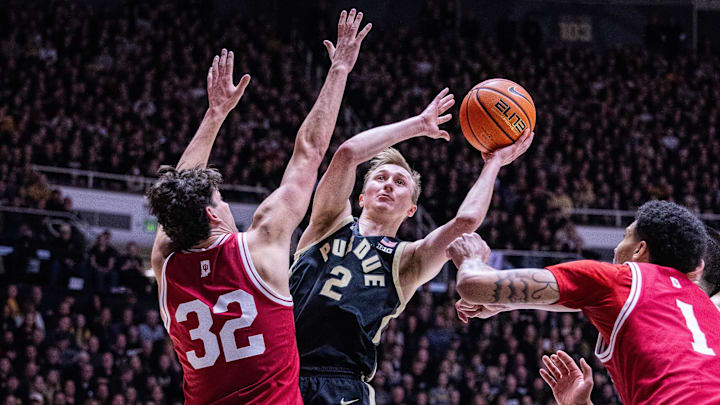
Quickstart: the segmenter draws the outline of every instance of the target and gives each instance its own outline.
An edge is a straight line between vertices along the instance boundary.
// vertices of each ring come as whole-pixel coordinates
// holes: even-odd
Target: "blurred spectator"
[[[95,287],[98,291],[102,292],[106,291],[110,288],[116,286],[118,281],[118,275],[115,269],[116,263],[118,256],[117,251],[110,245],[111,235],[110,231],[105,231],[98,236],[94,245],[89,252],[89,263],[91,271],[91,277],[93,277],[95,282]]]
[[[73,238],[72,231],[72,227],[68,224],[62,224],[59,229],[59,235],[52,241],[51,248],[52,265],[51,276],[51,285],[58,286],[66,286],[68,277],[73,276],[86,278],[86,271],[84,267],[84,246],[78,242],[77,238]]]

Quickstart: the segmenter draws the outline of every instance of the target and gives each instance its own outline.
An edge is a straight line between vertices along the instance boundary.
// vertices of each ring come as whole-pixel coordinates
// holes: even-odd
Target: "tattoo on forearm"
[[[528,299],[528,295],[529,285],[527,281],[524,277],[518,277],[518,275],[510,272],[497,272],[497,279],[494,284],[493,297],[493,303],[499,303],[506,295],[509,302],[526,302]],[[503,290],[507,286],[507,292]]]
[[[539,288],[535,288],[530,296],[534,299],[540,299],[542,296],[542,291],[546,290],[555,292],[559,293],[559,289],[556,281],[552,275],[548,278],[546,274],[536,272],[532,272],[531,276],[532,280],[540,286]]]
[[[477,298],[488,303],[532,303],[541,302],[546,303],[558,300],[559,289],[556,281],[551,273],[540,270],[518,270],[498,271],[487,267],[489,279],[485,278],[486,281],[482,282],[477,290],[478,297]],[[474,266],[476,271],[480,270],[480,275],[484,272],[480,269]],[[485,298],[480,299],[483,295]],[[481,287],[484,283],[485,287]]]

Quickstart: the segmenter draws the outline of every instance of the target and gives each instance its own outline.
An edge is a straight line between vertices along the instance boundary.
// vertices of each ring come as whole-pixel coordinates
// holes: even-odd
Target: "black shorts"
[[[340,374],[334,375],[325,374],[319,375],[302,375],[301,373],[299,380],[301,394],[305,405],[375,405],[375,394],[372,387],[357,377]]]

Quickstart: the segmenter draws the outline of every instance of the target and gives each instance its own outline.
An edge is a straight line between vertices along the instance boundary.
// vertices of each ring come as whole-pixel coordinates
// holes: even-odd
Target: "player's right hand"
[[[463,262],[470,259],[479,259],[484,263],[488,263],[491,251],[486,242],[476,233],[466,233],[457,238],[446,247],[446,256],[451,259],[457,268],[459,269]]]
[[[334,45],[331,41],[327,40],[323,42],[328,52],[332,65],[338,67],[345,67],[349,73],[352,69],[357,59],[362,42],[365,37],[372,27],[372,24],[367,24],[358,34],[358,29],[363,18],[363,12],[356,13],[356,9],[352,8],[349,14],[344,10],[341,12],[338,24],[338,36],[337,45]]]
[[[534,138],[534,132],[532,132],[527,127],[518,140],[512,144],[492,152],[483,152],[482,156],[485,162],[496,159],[500,161],[502,166],[504,166],[511,163],[525,152],[531,144]]]
[[[584,359],[580,360],[582,371],[568,354],[562,351],[558,351],[557,353],[550,356],[543,356],[542,360],[548,370],[540,369],[541,378],[551,387],[554,397],[559,405],[592,405],[590,397],[594,383],[591,369]]]
[[[477,305],[469,303],[463,299],[459,299],[455,305],[459,319],[464,323],[468,323],[470,318],[475,318],[486,319],[496,315],[499,313],[511,309],[508,307],[500,304],[494,305]]]
[[[250,75],[246,74],[241,78],[240,82],[236,87],[233,83],[234,52],[223,49],[220,56],[216,55],[207,76],[207,87],[209,103],[209,109],[214,112],[220,114],[224,117],[236,106],[250,81]]]

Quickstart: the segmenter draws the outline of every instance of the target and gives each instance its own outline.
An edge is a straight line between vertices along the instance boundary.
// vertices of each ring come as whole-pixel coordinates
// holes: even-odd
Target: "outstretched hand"
[[[451,114],[442,115],[455,104],[454,94],[449,94],[449,88],[444,88],[433,100],[420,115],[423,125],[422,135],[435,139],[441,138],[449,141],[450,137],[447,131],[439,129],[439,125],[443,124],[451,120],[452,116]]]
[[[523,154],[530,146],[534,137],[534,132],[531,132],[529,128],[526,128],[521,136],[512,144],[492,152],[483,152],[482,156],[486,163],[492,160],[499,160],[502,166],[509,164]]]
[[[327,40],[323,42],[328,52],[329,57],[333,66],[344,67],[349,71],[352,70],[357,59],[362,42],[365,37],[372,28],[372,24],[368,24],[358,33],[359,26],[363,18],[363,12],[356,13],[356,9],[352,8],[349,14],[344,10],[341,12],[338,24],[338,36],[337,45],[334,45],[331,41]]]
[[[207,87],[209,103],[209,108],[225,116],[235,107],[244,93],[246,88],[250,81],[250,75],[246,74],[241,78],[240,82],[236,87],[233,83],[234,52],[223,49],[220,56],[216,55],[207,76]]]
[[[562,351],[558,351],[557,353],[550,356],[543,356],[542,360],[549,371],[542,369],[540,371],[541,376],[546,383],[551,387],[554,396],[559,405],[585,405],[592,404],[590,398],[594,382],[591,369],[584,359],[580,360],[582,371],[568,354]]]
[[[472,304],[460,298],[456,303],[455,307],[459,318],[464,323],[468,323],[469,319],[474,318],[486,319],[496,315],[499,313],[504,312],[511,309],[509,307],[501,304],[491,305],[480,305]]]

